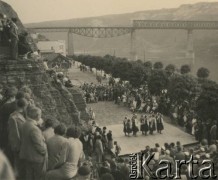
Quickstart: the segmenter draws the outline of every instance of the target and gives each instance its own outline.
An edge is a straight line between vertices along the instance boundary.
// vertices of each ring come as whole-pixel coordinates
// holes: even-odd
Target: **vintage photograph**
[[[218,71],[218,0],[0,0],[0,180],[124,180],[139,179],[143,180],[162,179],[179,179],[183,180],[198,179],[217,179],[218,171]]]

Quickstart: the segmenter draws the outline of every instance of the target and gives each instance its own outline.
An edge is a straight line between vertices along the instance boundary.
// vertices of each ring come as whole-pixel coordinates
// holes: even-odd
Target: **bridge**
[[[187,52],[186,57],[191,59],[193,64],[195,57],[193,43],[193,30],[218,30],[218,21],[182,21],[160,20],[133,20],[132,26],[126,27],[41,27],[27,28],[32,32],[37,32],[41,33],[46,32],[66,32],[68,35],[68,54],[70,55],[74,54],[72,42],[72,34],[75,34],[88,37],[97,38],[110,38],[130,34],[130,38],[131,44],[130,51],[131,59],[136,60],[137,56],[137,51],[135,46],[136,38],[136,31],[139,30],[154,29],[152,30],[160,29],[167,30],[171,29],[178,30],[187,30]]]

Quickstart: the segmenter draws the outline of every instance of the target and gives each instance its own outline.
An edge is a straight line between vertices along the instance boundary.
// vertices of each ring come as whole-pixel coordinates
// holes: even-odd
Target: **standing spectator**
[[[3,180],[15,180],[15,178],[13,172],[13,171],[10,164],[4,154],[0,151],[0,179]]]
[[[128,118],[126,116],[123,121],[123,131],[126,137],[127,133],[127,124]]]
[[[10,149],[12,150],[13,154],[14,161],[13,162],[13,166],[17,177],[21,178],[22,180],[25,176],[25,172],[24,161],[23,163],[19,156],[19,155],[21,143],[21,132],[23,124],[26,122],[25,116],[24,118],[27,102],[24,98],[17,100],[17,104],[16,111],[11,114],[9,118],[8,124],[9,136],[8,135]]]
[[[17,18],[11,18],[10,25],[9,23],[10,27],[9,31],[10,37],[10,43],[11,57],[16,60],[18,57],[18,39],[19,41],[18,34],[18,28],[16,24],[17,20]]]
[[[108,143],[107,134],[107,128],[105,127],[103,127],[102,137],[102,141],[104,150],[108,147]]]
[[[216,141],[217,137],[217,126],[216,121],[214,121],[212,126],[210,130],[210,142],[215,141]]]
[[[95,151],[98,164],[99,163],[103,162],[102,161],[102,160],[104,154],[103,145],[101,140],[101,136],[99,135],[96,136],[95,147]]]
[[[16,109],[16,99],[15,97],[17,93],[17,88],[15,87],[11,87],[7,89],[6,90],[5,95],[3,100],[3,104],[0,108],[0,147],[4,152],[7,157],[8,157],[9,160],[13,165],[11,152],[8,145],[8,121],[10,114],[14,112]]]
[[[66,160],[67,147],[68,143],[67,139],[64,137],[66,132],[66,126],[62,123],[55,127],[54,132],[55,135],[54,136],[47,140],[48,158],[48,170],[52,170],[58,168],[64,164]]]
[[[83,145],[83,150],[86,156],[91,156],[91,155],[93,151],[93,137],[92,133],[88,133],[87,131],[87,133],[83,132],[80,138],[81,141]]]
[[[28,106],[27,111],[27,120],[23,125],[22,132],[22,136],[20,154],[20,158],[24,160],[25,160],[26,176],[26,180],[38,180],[42,179],[44,174],[46,171],[47,151],[47,150],[44,138],[41,131],[38,127],[37,125],[41,118],[41,110],[38,108],[34,106]]]
[[[121,151],[121,147],[120,146],[117,142],[118,141],[114,141],[115,150],[115,154],[117,158],[118,156],[119,155]]]
[[[112,132],[110,129],[108,133],[107,132],[108,145],[108,149],[111,150],[113,149],[113,139]]]
[[[46,142],[52,137],[54,136],[54,121],[50,119],[47,119],[44,124],[45,130],[43,131],[43,135],[44,137]]]

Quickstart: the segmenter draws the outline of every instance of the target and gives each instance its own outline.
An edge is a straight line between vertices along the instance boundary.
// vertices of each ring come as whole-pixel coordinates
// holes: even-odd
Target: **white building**
[[[50,52],[59,53],[64,56],[66,56],[66,48],[65,41],[63,40],[60,40],[56,41],[39,41],[37,44],[38,49],[42,52],[40,53],[48,53]]]

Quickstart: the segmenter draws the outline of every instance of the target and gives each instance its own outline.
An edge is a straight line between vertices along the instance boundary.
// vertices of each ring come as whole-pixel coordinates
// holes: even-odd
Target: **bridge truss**
[[[35,28],[29,28],[30,31],[37,32],[67,32],[72,33],[83,36],[97,38],[110,38],[120,36],[131,33],[131,32],[133,28],[131,27],[62,27],[51,27],[47,28],[43,27],[39,27]]]
[[[183,21],[177,20],[173,21],[167,20],[133,20],[133,23],[131,27],[42,27],[28,28],[30,31],[35,32],[42,32],[40,33],[47,32],[45,33],[52,32],[67,32],[68,34],[68,51],[70,48],[71,36],[69,35],[75,34],[88,37],[97,38],[110,38],[124,35],[129,34],[131,35],[131,48],[130,52],[131,56],[131,59],[136,59],[137,55],[135,46],[136,36],[136,30],[157,29],[172,29],[179,30],[177,29],[187,30],[187,54],[186,56],[191,59],[194,63],[194,58],[193,35],[193,30],[218,30],[218,21]]]

